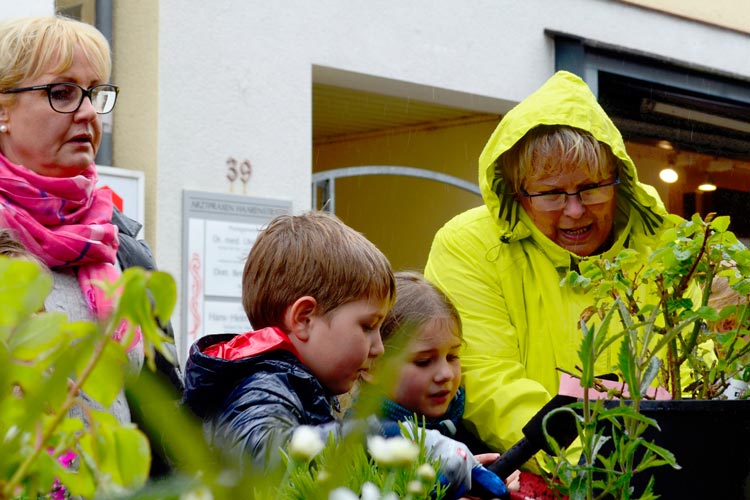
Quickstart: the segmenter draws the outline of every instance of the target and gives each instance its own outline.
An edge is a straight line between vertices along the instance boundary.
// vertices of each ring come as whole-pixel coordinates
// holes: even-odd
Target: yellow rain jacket
[[[619,174],[621,183],[616,190],[615,242],[604,255],[612,259],[623,247],[639,250],[645,262],[658,240],[666,211],[654,188],[638,182],[636,169],[625,148],[621,135],[584,82],[572,73],[558,72],[539,89],[506,114],[490,138],[479,159],[479,182],[485,205],[459,214],[443,226],[435,236],[425,269],[426,277],[446,292],[460,312],[466,346],[462,361],[467,399],[465,417],[476,426],[480,437],[493,448],[502,452],[522,438],[521,428],[559,389],[559,367],[572,371],[580,362],[577,355],[582,336],[578,324],[583,309],[594,302],[589,295],[559,284],[562,279],[582,258],[562,248],[543,235],[510,193],[510,188],[495,168],[496,160],[533,128],[539,125],[566,125],[588,131],[599,141],[607,144],[622,163]],[[600,358],[596,373],[610,373],[616,360],[615,345],[610,355]]]

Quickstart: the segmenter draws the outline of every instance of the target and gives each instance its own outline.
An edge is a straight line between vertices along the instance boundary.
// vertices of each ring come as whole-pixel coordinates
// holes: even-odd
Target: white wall
[[[45,15],[54,13],[54,0],[0,0],[0,19],[19,16],[36,15]]]
[[[408,82],[395,91],[409,96],[411,83],[436,89],[437,101],[442,88],[496,99],[495,107],[523,99],[554,72],[554,46],[543,30],[551,29],[724,72],[750,76],[750,42],[747,36],[614,1],[588,0],[485,0],[460,1],[410,0],[325,0],[245,1],[161,0],[159,36],[158,218],[155,243],[161,268],[181,277],[181,197],[183,189],[229,192],[224,164],[228,156],[251,160],[254,170],[245,194],[292,200],[295,212],[308,209],[310,202],[311,150],[311,79],[313,65]],[[367,87],[367,79],[354,79],[349,85]]]

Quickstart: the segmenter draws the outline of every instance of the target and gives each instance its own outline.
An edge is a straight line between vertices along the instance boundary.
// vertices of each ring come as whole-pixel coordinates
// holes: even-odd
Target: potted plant
[[[612,261],[596,258],[582,260],[579,271],[570,271],[562,284],[591,292],[594,302],[581,315],[582,340],[580,352],[581,372],[569,374],[580,379],[582,399],[570,407],[558,411],[574,414],[582,452],[580,460],[573,460],[548,436],[556,455],[547,460],[555,488],[572,498],[706,498],[750,498],[750,460],[745,453],[750,442],[750,402],[740,390],[737,400],[727,400],[726,392],[733,380],[745,378],[750,355],[747,307],[742,299],[750,293],[750,252],[729,229],[729,218],[709,215],[704,219],[695,214],[689,221],[675,220],[675,228],[665,231],[645,266],[638,263],[630,249],[622,252]],[[594,377],[593,367],[597,358],[619,343],[614,369],[620,382],[609,384]],[[734,303],[721,308],[711,306],[712,284],[717,275],[736,293]],[[669,390],[670,400],[659,400],[649,391],[658,385]],[[733,327],[719,332],[712,326],[734,317]]]

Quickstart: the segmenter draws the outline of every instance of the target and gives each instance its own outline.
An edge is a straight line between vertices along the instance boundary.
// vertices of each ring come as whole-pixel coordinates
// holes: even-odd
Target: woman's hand
[[[510,474],[505,480],[506,486],[509,491],[520,491],[520,478],[521,470],[516,470]]]

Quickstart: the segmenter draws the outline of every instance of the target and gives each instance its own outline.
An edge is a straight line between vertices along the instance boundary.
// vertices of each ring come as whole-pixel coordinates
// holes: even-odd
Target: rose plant
[[[668,389],[673,399],[709,400],[722,398],[731,380],[742,377],[750,361],[750,333],[745,299],[750,293],[750,252],[729,229],[729,218],[708,214],[704,220],[697,214],[687,221],[675,218],[673,228],[665,231],[646,264],[639,263],[632,250],[624,250],[613,260],[598,258],[582,259],[578,271],[570,271],[561,284],[590,292],[594,301],[581,315],[582,344],[579,353],[581,372],[568,374],[580,379],[583,396],[579,402],[558,411],[572,414],[576,422],[582,454],[580,460],[574,460],[548,436],[556,455],[548,457],[547,466],[552,472],[550,484],[572,498],[654,498],[654,477],[637,493],[632,486],[633,479],[648,469],[667,465],[679,469],[679,461],[671,452],[647,437],[660,431],[659,423],[641,412],[643,403],[653,398],[648,389],[658,386]],[[597,359],[619,343],[617,358],[612,368],[619,378],[619,384],[609,385],[595,377],[594,368]],[[736,302],[717,310],[710,303],[713,278],[722,276],[737,295]],[[731,316],[737,319],[730,330],[719,332],[709,327]],[[607,395],[595,399],[593,390]]]

